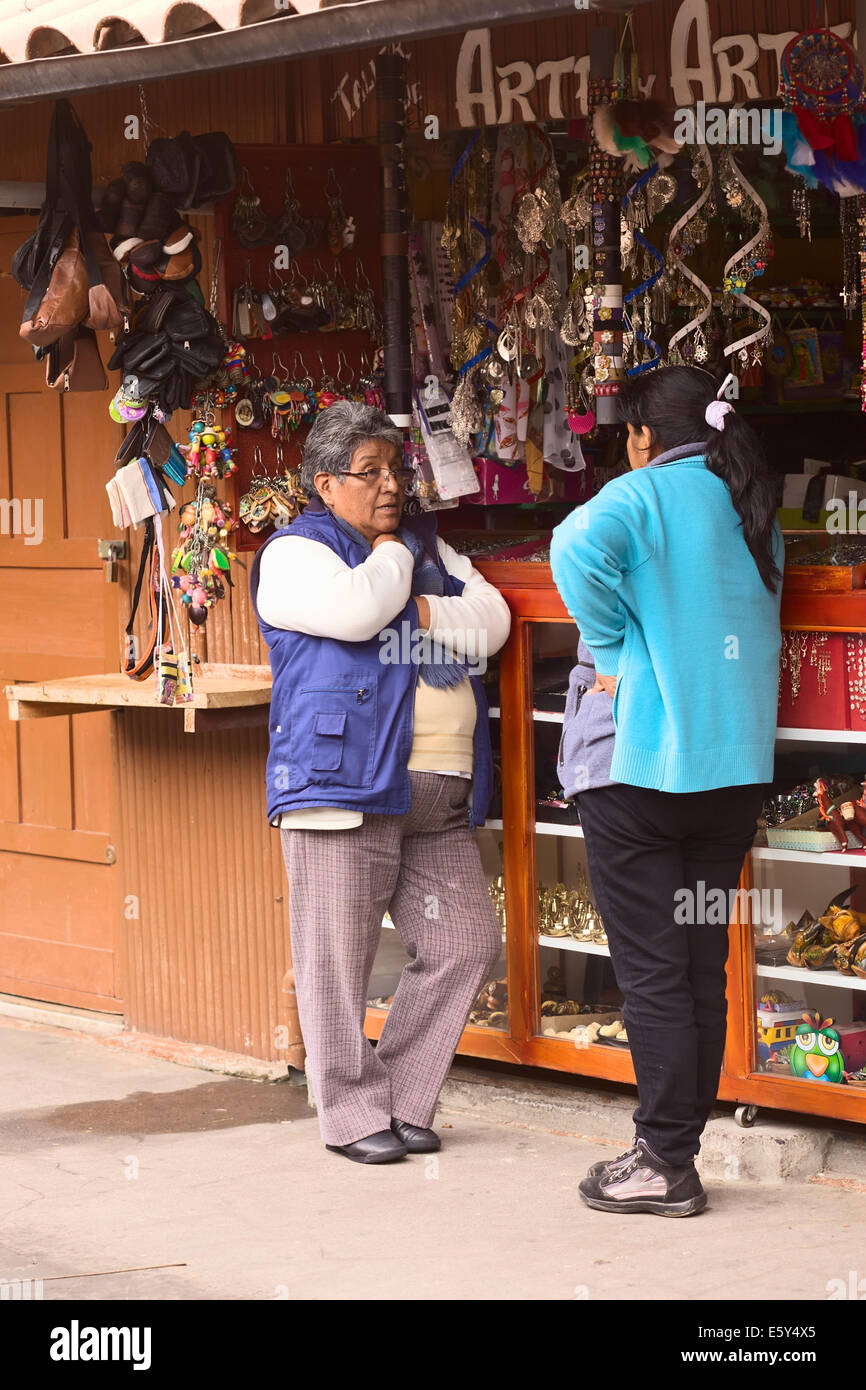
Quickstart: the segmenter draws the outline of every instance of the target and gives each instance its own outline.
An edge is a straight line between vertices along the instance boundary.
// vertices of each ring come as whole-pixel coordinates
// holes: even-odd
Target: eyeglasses
[[[408,488],[414,481],[416,476],[414,468],[371,468],[361,471],[339,470],[340,474],[362,479],[371,487],[378,485],[386,476],[393,477],[396,483],[402,488]]]

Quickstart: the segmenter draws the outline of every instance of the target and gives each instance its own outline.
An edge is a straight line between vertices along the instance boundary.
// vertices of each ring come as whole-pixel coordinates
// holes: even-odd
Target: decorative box
[[[485,506],[497,504],[510,505],[533,502],[533,495],[529,490],[525,463],[519,462],[508,464],[486,457],[475,457],[473,464],[479,483],[479,492],[466,498],[466,503]]]
[[[858,502],[866,497],[866,483],[852,477],[828,473],[824,475],[823,511],[831,500],[841,500],[847,508],[850,499],[849,494],[854,493]],[[781,508],[795,511],[801,514],[809,484],[813,482],[814,474],[804,473],[785,474]]]
[[[820,818],[820,810],[816,807],[779,825],[765,827],[768,846],[772,848],[804,851],[820,853],[837,851],[840,847],[835,836],[827,823]],[[860,788],[852,781],[849,787],[833,798],[832,804],[836,806],[859,795]],[[860,843],[852,833],[848,832],[848,849],[861,849]]]
[[[525,462],[506,463],[483,455],[473,459],[473,464],[479,483],[479,492],[461,499],[467,503],[486,506],[495,504],[510,505],[535,502],[535,496],[529,489]],[[546,467],[544,501],[552,497],[558,500],[578,502],[587,499],[590,494],[592,471],[590,467],[579,472],[570,473],[562,470]]]
[[[866,731],[866,638],[852,633],[845,637],[846,647],[846,666],[848,709],[848,729]]]
[[[866,1064],[866,1022],[859,1021],[846,1024],[833,1023],[832,1027],[838,1034],[846,1072],[852,1072],[857,1071]]]

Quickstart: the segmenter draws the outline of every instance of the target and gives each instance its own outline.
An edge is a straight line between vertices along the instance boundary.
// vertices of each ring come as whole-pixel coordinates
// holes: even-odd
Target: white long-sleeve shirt
[[[261,618],[272,626],[345,641],[365,641],[379,634],[403,610],[411,595],[414,564],[411,552],[401,543],[380,544],[360,566],[350,567],[328,546],[307,538],[280,537],[268,546],[261,559],[257,604]],[[439,537],[437,549],[447,571],[465,585],[461,596],[425,595],[430,608],[430,626],[425,630],[433,640],[460,657],[488,657],[500,650],[510,631],[510,612],[501,594],[461,555]],[[444,691],[419,682],[416,687],[413,745],[408,764],[409,770],[427,770],[466,776],[472,773],[472,746],[476,713],[474,699],[467,680]],[[362,813],[334,808],[315,808],[282,814],[282,828],[349,828],[362,822]]]

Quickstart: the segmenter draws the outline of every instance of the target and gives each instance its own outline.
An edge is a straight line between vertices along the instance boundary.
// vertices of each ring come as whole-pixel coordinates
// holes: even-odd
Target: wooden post
[[[604,271],[603,283],[596,278],[594,285],[599,302],[593,317],[594,343],[603,358],[618,358],[621,368],[622,350],[622,269],[620,247],[621,200],[618,191],[613,200],[609,200],[610,187],[599,188],[594,176],[592,187],[592,204],[601,203],[603,224],[601,231],[602,245],[594,246],[593,269]],[[613,28],[597,26],[590,29],[590,81],[611,81],[613,77],[617,34]],[[597,368],[595,390],[596,419],[599,425],[615,424],[617,420],[616,381]],[[614,342],[603,341],[601,334],[614,335]],[[608,311],[602,319],[599,311],[602,307]],[[591,102],[589,114],[591,122],[594,107]],[[599,231],[593,220],[594,232]],[[616,365],[609,370],[616,372]]]
[[[399,53],[387,52],[376,56],[377,135],[380,153],[382,219],[381,224],[382,308],[386,410],[397,426],[410,427],[412,420],[412,378],[411,374],[407,199],[403,147],[405,125],[406,61]]]

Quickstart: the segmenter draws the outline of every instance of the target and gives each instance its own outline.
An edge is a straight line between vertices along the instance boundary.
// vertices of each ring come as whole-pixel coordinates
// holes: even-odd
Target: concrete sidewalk
[[[696,1299],[825,1300],[834,1279],[852,1287],[866,1274],[866,1182],[830,1173],[807,1181],[755,1182],[744,1176],[741,1162],[707,1181],[711,1209],[689,1222],[611,1216],[586,1209],[575,1188],[591,1160],[617,1150],[618,1117],[609,1127],[588,1113],[599,1143],[567,1132],[541,1108],[530,1121],[502,1110],[509,1095],[478,1100],[469,1070],[451,1074],[438,1122],[443,1152],[380,1168],[354,1165],[324,1151],[303,1088],[222,1075],[103,1046],[98,1040],[0,1017],[0,1281],[42,1279],[45,1300],[203,1299],[550,1300]],[[629,1101],[621,1096],[608,1112],[618,1116]],[[507,1082],[489,1082],[500,1093]]]

